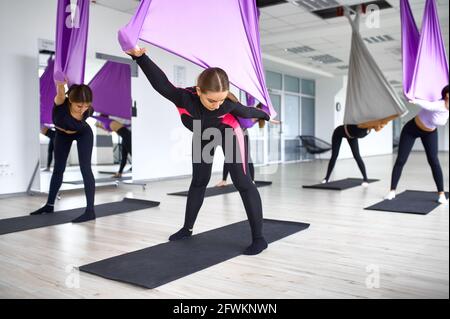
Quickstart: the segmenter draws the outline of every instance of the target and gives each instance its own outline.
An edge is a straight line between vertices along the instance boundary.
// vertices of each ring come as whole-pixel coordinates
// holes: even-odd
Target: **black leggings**
[[[249,173],[252,180],[253,182],[255,178],[255,175],[254,164],[251,162],[248,163],[249,169]],[[224,163],[223,169],[223,173],[222,180],[225,181],[228,179],[229,172],[229,168],[228,168],[226,163]]]
[[[123,127],[117,131],[117,134],[122,138],[121,153],[121,161],[119,171],[120,175],[123,171],[126,165],[128,157],[128,154],[132,155],[132,142],[131,131],[125,127]]]
[[[410,153],[417,138],[420,138],[424,146],[428,162],[432,170],[433,177],[439,192],[444,192],[444,184],[443,175],[438,156],[438,134],[437,129],[432,132],[427,132],[420,129],[416,124],[415,119],[411,119],[403,128],[401,134],[399,144],[398,155],[393,169],[391,183],[391,190],[396,190],[403,168],[406,163]]]
[[[50,168],[51,164],[53,160],[54,145],[54,141],[56,132],[54,130],[48,129],[45,135],[49,138],[47,160],[47,168]]]
[[[257,189],[250,176],[248,168],[248,163],[244,163],[247,167],[246,174],[244,173],[243,164],[236,159],[240,158],[239,151],[234,146],[232,154],[228,153],[225,147],[221,147],[224,149],[226,164],[230,173],[233,183],[238,190],[242,199],[250,225],[253,239],[262,238],[263,218],[261,198]],[[193,175],[188,194],[185,216],[184,228],[192,229],[204,199],[205,191],[210,180],[212,167],[212,163],[206,162],[202,157],[200,163],[193,163]],[[202,153],[204,148],[210,141],[204,139],[201,143]],[[211,148],[210,153],[212,157],[214,154],[215,148]],[[235,146],[237,142],[235,135],[232,140]],[[225,133],[223,136],[221,145],[225,145],[224,140]]]
[[[251,179],[252,179],[253,182],[255,178],[255,171],[253,162],[251,158],[250,149],[250,143],[248,135],[246,133],[245,137],[246,149],[246,160],[248,163],[249,171]],[[222,180],[225,181],[228,179],[229,171],[228,167],[226,162],[225,161],[223,168],[223,173]]]
[[[349,138],[346,133],[343,125],[336,128],[333,134],[332,139],[332,155],[328,167],[327,174],[325,179],[328,181],[334,168],[339,154],[341,144],[343,138],[346,138],[350,146],[353,156],[356,161],[361,172],[363,176],[364,181],[368,181],[366,170],[365,166],[360,154],[359,149],[358,138]]]
[[[58,130],[57,129],[54,143],[55,163],[51,180],[49,194],[47,204],[54,205],[55,200],[62,183],[68,157],[73,140],[77,140],[77,146],[79,162],[80,167],[83,178],[85,192],[87,205],[87,210],[94,211],[95,182],[91,167],[91,161],[93,145],[93,135],[91,127],[87,126],[80,131],[74,134],[67,134]]]

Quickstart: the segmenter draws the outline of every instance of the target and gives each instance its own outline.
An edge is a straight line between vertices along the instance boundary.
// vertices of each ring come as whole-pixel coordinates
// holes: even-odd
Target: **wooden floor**
[[[178,230],[183,221],[185,198],[165,195],[169,192],[187,190],[189,179],[150,183],[146,190],[133,186],[97,190],[96,204],[119,200],[126,196],[161,201],[160,207],[121,215],[111,216],[80,225],[68,224],[0,236],[0,298],[449,298],[449,206],[441,206],[427,216],[384,212],[364,211],[363,208],[379,201],[388,189],[393,156],[366,158],[369,177],[382,179],[366,189],[360,187],[340,192],[301,189],[302,185],[318,182],[324,177],[327,161],[265,167],[257,170],[258,179],[273,180],[273,186],[260,188],[265,217],[310,223],[309,229],[271,244],[266,251],[256,257],[241,256],[152,290],[143,289],[71,270],[73,266],[78,266],[165,242],[170,234]],[[238,193],[206,198],[195,228],[197,233],[246,219]],[[413,153],[404,171],[399,189],[435,190],[433,180],[424,153]],[[45,197],[23,197],[0,199],[0,218],[23,216],[45,203]],[[357,166],[353,160],[338,161],[333,179],[359,176]],[[63,209],[82,206],[86,202],[82,191],[65,194],[56,209]],[[449,182],[449,153],[441,153],[440,157],[445,176],[446,190]],[[217,182],[218,174],[211,182]]]

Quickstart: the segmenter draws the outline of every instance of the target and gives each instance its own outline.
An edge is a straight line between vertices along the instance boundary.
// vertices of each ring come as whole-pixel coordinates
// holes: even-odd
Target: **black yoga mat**
[[[439,206],[442,205],[437,202],[438,197],[437,192],[428,192],[420,191],[408,190],[397,195],[395,199],[391,200],[384,200],[376,204],[364,209],[369,210],[386,211],[390,212],[401,213],[420,214],[425,215],[429,213]],[[448,191],[446,195],[448,198]]]
[[[338,190],[344,190],[352,188],[359,186],[363,183],[363,179],[353,178],[346,178],[348,179],[344,179],[330,182],[324,184],[308,185],[303,186],[303,188],[312,189]],[[379,181],[378,179],[369,179],[369,183],[371,183]]]
[[[68,223],[84,213],[85,208],[77,208],[68,210],[56,212],[52,214],[47,214],[30,216],[30,215],[19,217],[0,220],[0,235],[44,227]],[[96,218],[102,217],[150,208],[159,206],[159,202],[144,200],[125,198],[121,201],[102,204],[95,206]]]
[[[104,174],[113,175],[117,173],[117,171],[97,171],[97,173],[102,174]],[[128,172],[123,172],[123,175],[131,174],[131,171],[126,171]]]
[[[229,184],[223,187],[213,187],[207,188],[205,193],[205,197],[207,197],[226,194],[230,193],[237,192],[237,190],[233,184]],[[268,186],[272,185],[272,182],[262,181],[255,181],[256,188],[257,187],[261,187]],[[183,192],[170,193],[167,195],[182,196],[188,196],[188,191],[181,191]]]
[[[133,178],[130,176],[123,176],[125,177],[117,178],[111,177],[103,178],[99,178],[95,179],[95,183],[103,183],[119,181],[127,180],[131,180]],[[66,184],[70,184],[77,185],[84,184],[83,180],[77,180],[73,181],[64,181],[62,182]]]
[[[195,235],[187,239],[172,242],[168,242],[133,252],[85,265],[80,267],[81,271],[118,281],[127,283],[151,289],[194,273],[241,255],[243,251],[251,242],[250,229],[247,221],[243,221]],[[264,232],[266,240],[270,243],[309,228],[309,224],[294,222],[271,220],[265,219],[264,224]]]

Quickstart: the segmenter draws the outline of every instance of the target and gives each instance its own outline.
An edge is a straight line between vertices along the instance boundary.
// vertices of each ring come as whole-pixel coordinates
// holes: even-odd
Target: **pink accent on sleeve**
[[[190,113],[185,109],[180,107],[177,107],[177,109],[181,117],[184,113],[185,114],[189,116],[192,117]]]

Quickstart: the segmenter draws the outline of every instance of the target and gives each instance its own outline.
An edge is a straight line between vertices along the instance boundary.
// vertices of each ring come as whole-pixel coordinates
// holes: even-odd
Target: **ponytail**
[[[230,92],[228,92],[227,99],[235,103],[240,103],[240,102],[234,94]]]
[[[263,129],[265,127],[266,123],[267,122],[263,119],[259,119],[258,122],[260,130],[261,129]],[[261,109],[262,111],[263,105],[261,102],[257,104],[256,107],[257,109]]]

